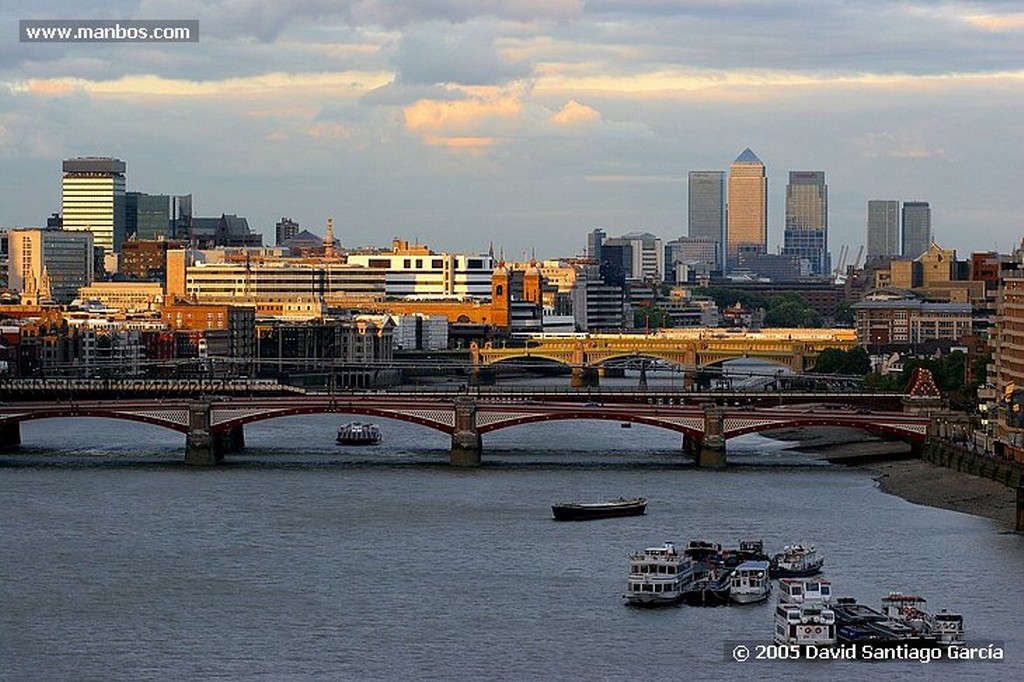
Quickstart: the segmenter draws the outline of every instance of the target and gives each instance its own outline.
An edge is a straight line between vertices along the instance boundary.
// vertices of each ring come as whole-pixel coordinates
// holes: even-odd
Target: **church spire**
[[[335,255],[334,246],[333,223],[333,217],[328,217],[326,231],[324,241],[324,254],[325,258],[333,258]]]

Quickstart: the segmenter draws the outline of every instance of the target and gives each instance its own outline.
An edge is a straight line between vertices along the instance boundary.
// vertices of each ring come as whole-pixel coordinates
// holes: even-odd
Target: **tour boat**
[[[629,554],[630,567],[625,598],[628,604],[642,606],[653,606],[679,603],[684,593],[694,582],[694,570],[692,562],[677,550],[673,542],[666,542],[662,546],[649,548]]]
[[[831,596],[831,583],[826,580],[808,580],[793,578],[784,578],[779,580],[779,594],[776,607],[774,641],[781,644],[793,644],[811,646],[833,646],[837,641],[836,616],[829,603]]]
[[[729,597],[735,603],[743,604],[760,602],[767,599],[772,589],[772,583],[769,573],[769,561],[745,561],[736,567],[732,573]]]
[[[685,603],[692,606],[721,606],[729,603],[733,569],[709,564],[699,564],[695,567],[696,577],[693,583],[684,593],[682,598]]]
[[[645,498],[620,498],[608,501],[591,503],[561,503],[552,505],[552,512],[555,520],[583,520],[642,515],[645,513],[647,502]]]
[[[342,425],[339,429],[337,435],[337,443],[341,445],[375,445],[381,442],[381,432],[378,425],[358,422],[353,422]]]
[[[835,614],[828,605],[817,603],[792,603],[779,601],[776,606],[774,640],[778,644],[824,647],[836,645],[837,640]]]
[[[845,597],[836,599],[832,606],[838,626],[836,639],[845,643],[870,643],[876,645],[901,645],[916,646],[933,645],[938,642],[938,636],[927,632],[917,632],[908,624],[901,620],[893,620],[883,613],[858,602],[855,598]]]
[[[700,562],[710,563],[722,553],[721,544],[703,540],[690,540],[684,550],[684,554],[695,562],[702,563]]]
[[[909,626],[915,633],[936,636],[939,644],[948,645],[963,645],[965,640],[964,620],[962,615],[944,610],[934,614],[925,611],[926,601],[923,597],[896,592],[892,592],[881,600],[881,611],[889,620],[901,622]]]
[[[818,554],[814,546],[806,546],[799,544],[785,546],[782,552],[775,555],[771,560],[771,573],[774,578],[791,577],[805,577],[820,573],[825,558]]]
[[[783,578],[778,580],[779,586],[779,601],[789,603],[811,603],[828,604],[832,597],[832,588],[831,581],[824,579]]]

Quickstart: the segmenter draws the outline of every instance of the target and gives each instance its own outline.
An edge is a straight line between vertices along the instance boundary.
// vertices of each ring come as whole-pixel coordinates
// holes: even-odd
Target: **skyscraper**
[[[107,157],[81,157],[63,161],[62,198],[62,210],[63,230],[89,231],[93,234],[95,246],[103,248],[105,252],[118,252],[126,236],[125,180],[125,162]]]
[[[867,258],[888,257],[900,255],[899,244],[899,200],[868,200],[867,232]]]
[[[916,258],[923,254],[929,247],[932,241],[931,230],[931,218],[929,202],[904,202],[902,212],[902,233],[903,257]]]
[[[765,253],[767,249],[767,181],[764,163],[748,148],[730,166],[728,185],[726,252],[728,269],[735,267],[740,252],[753,253]]]
[[[808,260],[813,274],[827,274],[830,268],[827,246],[828,212],[827,190],[824,171],[791,171],[786,191],[785,220],[783,255],[794,256]]]
[[[173,232],[172,203],[171,197],[167,195],[153,195],[137,192],[127,192],[125,196],[126,212],[125,222],[127,235],[138,240],[146,241],[170,238]]]
[[[688,237],[714,241],[716,248],[715,258],[712,264],[720,268],[722,264],[726,214],[725,191],[725,173],[721,171],[690,171],[688,182]]]

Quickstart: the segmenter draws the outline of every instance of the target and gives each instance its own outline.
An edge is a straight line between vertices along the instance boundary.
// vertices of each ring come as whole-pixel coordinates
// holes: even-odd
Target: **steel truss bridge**
[[[273,395],[124,397],[119,399],[102,399],[80,395],[66,399],[9,400],[0,405],[0,450],[14,448],[21,443],[20,423],[39,419],[93,417],[128,420],[161,426],[185,435],[185,463],[195,465],[212,465],[245,446],[244,427],[248,423],[294,415],[324,413],[360,415],[404,421],[434,429],[451,437],[451,464],[470,467],[482,463],[483,436],[493,431],[542,421],[596,419],[645,424],[682,433],[682,450],[700,466],[715,468],[726,466],[726,441],[738,435],[802,426],[845,426],[895,437],[919,447],[927,439],[932,418],[920,413],[938,408],[934,399],[918,400],[897,394],[777,393],[653,391],[522,391],[482,390],[478,392],[432,391],[395,391]]]

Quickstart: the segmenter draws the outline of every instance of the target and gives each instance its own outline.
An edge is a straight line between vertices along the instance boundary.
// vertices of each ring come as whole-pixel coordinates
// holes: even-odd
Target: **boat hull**
[[[768,591],[748,592],[738,592],[735,590],[731,590],[729,596],[731,601],[738,604],[747,604],[763,602],[767,600],[770,594]]]
[[[560,504],[552,505],[552,512],[555,520],[564,521],[576,521],[644,515],[646,510],[646,500],[628,503],[586,504]]]

